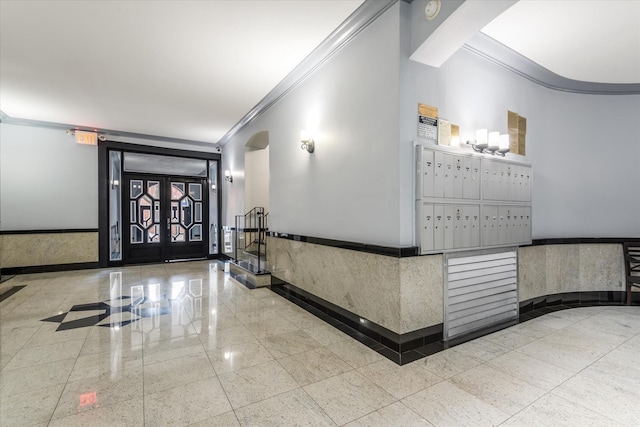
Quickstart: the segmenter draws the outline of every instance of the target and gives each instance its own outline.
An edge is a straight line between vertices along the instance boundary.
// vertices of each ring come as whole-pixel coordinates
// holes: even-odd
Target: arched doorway
[[[263,207],[265,212],[269,212],[269,135],[268,131],[262,131],[255,134],[249,139],[245,145],[244,159],[245,177],[244,201],[245,213],[256,207]]]

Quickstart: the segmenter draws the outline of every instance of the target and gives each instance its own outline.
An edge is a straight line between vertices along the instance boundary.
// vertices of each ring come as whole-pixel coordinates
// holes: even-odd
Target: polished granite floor
[[[400,367],[267,289],[249,290],[228,277],[217,262],[204,261],[111,269],[20,275],[2,284],[0,293],[14,286],[26,286],[0,303],[0,426],[118,426],[131,425],[270,426],[323,425],[376,426],[639,426],[640,418],[640,307],[587,307],[555,312]]]

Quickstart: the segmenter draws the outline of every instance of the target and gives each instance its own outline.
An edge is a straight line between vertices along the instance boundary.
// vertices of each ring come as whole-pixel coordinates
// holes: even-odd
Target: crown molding
[[[392,6],[399,0],[367,0],[357,9],[335,30],[278,84],[219,140],[218,144],[223,148],[239,132],[250,123],[266,111],[288,93],[301,83],[319,67]]]
[[[560,76],[534,62],[483,33],[479,32],[472,39],[462,46],[463,49],[544,87],[554,90],[583,94],[606,95],[635,95],[640,94],[640,84],[614,84],[579,81]]]

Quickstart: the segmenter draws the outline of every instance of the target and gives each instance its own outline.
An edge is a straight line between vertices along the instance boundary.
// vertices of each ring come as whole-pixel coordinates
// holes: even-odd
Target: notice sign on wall
[[[438,111],[436,107],[418,103],[418,137],[438,141]]]

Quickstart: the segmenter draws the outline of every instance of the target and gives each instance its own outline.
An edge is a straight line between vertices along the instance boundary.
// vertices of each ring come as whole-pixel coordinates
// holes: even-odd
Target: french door
[[[126,225],[123,229],[125,263],[159,262],[179,259],[206,258],[208,233],[205,225],[208,224],[208,206],[206,180],[199,178],[192,178],[135,174],[125,174],[123,190],[123,221]]]

